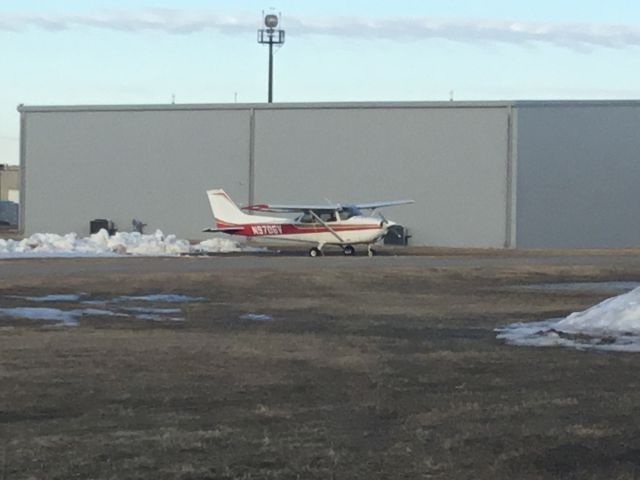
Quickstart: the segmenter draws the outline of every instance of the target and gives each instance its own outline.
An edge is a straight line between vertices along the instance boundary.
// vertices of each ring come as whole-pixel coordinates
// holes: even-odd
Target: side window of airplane
[[[299,223],[319,223],[317,218],[309,212],[306,212],[297,218]],[[334,222],[337,220],[335,212],[322,212],[316,215],[324,222]]]
[[[310,212],[306,212],[300,216],[298,221],[301,223],[312,223],[316,222],[316,220]]]
[[[319,215],[319,217],[325,222],[334,222],[336,221],[336,217],[335,212],[324,212]]]

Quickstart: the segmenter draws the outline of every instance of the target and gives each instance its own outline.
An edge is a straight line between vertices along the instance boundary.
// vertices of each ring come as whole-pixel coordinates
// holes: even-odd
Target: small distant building
[[[0,230],[17,230],[19,223],[19,199],[20,193],[19,189],[20,175],[20,171],[18,166],[0,164]]]
[[[20,182],[20,170],[18,165],[12,165],[0,164],[0,201],[11,201],[19,204]]]

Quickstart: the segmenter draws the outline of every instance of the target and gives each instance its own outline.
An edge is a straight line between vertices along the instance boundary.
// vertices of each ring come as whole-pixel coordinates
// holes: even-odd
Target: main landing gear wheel
[[[353,246],[349,245],[347,245],[343,248],[343,252],[345,256],[352,256],[355,254],[355,250]]]
[[[309,250],[309,255],[310,257],[314,257],[321,256],[322,254],[321,250],[315,247],[314,247]]]

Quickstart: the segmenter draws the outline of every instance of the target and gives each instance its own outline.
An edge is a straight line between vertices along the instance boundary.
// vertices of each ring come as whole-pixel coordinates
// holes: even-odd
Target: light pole
[[[264,24],[266,28],[258,30],[258,43],[263,44],[268,44],[269,48],[269,60],[268,83],[268,103],[272,103],[273,99],[273,46],[275,45],[280,46],[284,44],[285,38],[285,31],[281,29],[276,29],[279,22],[279,16],[274,14],[268,14],[264,16]]]

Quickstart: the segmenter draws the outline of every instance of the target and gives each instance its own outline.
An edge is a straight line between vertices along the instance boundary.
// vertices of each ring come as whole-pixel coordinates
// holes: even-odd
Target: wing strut
[[[343,239],[338,235],[336,231],[332,228],[316,214],[313,210],[309,210],[309,213],[320,223],[326,228],[337,238],[339,242],[344,244],[345,243]]]

